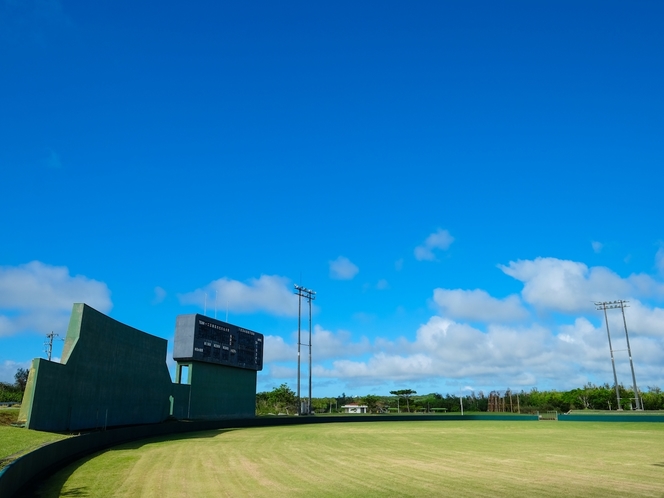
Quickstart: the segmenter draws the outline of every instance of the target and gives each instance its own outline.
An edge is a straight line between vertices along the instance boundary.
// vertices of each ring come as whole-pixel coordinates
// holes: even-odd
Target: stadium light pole
[[[626,303],[630,301],[622,300],[615,300],[617,301],[596,303],[595,304],[600,307],[597,309],[603,309],[605,314],[605,320],[606,318],[606,309],[621,309],[626,339],[627,350],[629,358],[633,384],[635,404],[635,410],[643,410],[643,403],[638,391],[638,387],[636,381],[632,355],[631,350],[628,333],[624,308],[629,307]],[[608,318],[607,320],[607,332],[608,330]],[[615,375],[615,365],[614,367],[614,377]],[[620,404],[618,409],[621,409]],[[617,387],[617,380],[616,385]]]
[[[315,291],[311,290],[307,290],[308,295],[309,313],[309,385],[308,408],[308,414],[311,414],[312,396],[312,301],[315,300]]]
[[[297,285],[294,285],[296,292],[298,296],[298,327],[297,350],[297,392],[298,404],[297,411],[298,415],[301,415],[300,381],[301,375],[300,376],[301,366],[301,299],[303,295],[303,288]]]
[[[615,389],[617,400],[617,410],[622,412],[622,408],[620,402],[620,397],[619,388],[617,380],[617,376],[615,367],[615,363],[611,340],[610,336],[608,320],[607,311],[606,313],[607,308],[612,303],[606,302],[595,302],[596,309],[605,311],[604,312],[608,340],[611,358],[613,370],[614,382]]]
[[[618,300],[621,310],[623,319],[624,327],[626,338],[627,350],[628,352],[631,370],[635,400],[636,410],[643,410],[643,405],[642,401],[640,398],[636,381],[634,368],[627,327],[624,308],[629,306],[625,305],[628,301]]]
[[[301,301],[303,296],[308,300],[309,306],[309,387],[308,405],[307,412],[311,413],[312,381],[312,374],[311,372],[312,364],[312,302],[315,298],[316,292],[296,284],[294,286],[296,295],[298,295],[298,347],[297,386],[298,410],[298,415],[302,415],[301,386]]]

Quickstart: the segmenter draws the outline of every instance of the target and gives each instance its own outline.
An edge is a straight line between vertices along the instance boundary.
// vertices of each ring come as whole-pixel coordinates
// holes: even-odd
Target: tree
[[[403,397],[406,399],[407,403],[407,408],[408,412],[410,412],[409,403],[410,396],[411,396],[418,393],[417,392],[411,389],[401,389],[403,390],[390,391],[390,394],[396,395],[399,399],[399,397]]]
[[[17,388],[24,392],[27,383],[29,371],[23,368],[19,368],[14,376],[15,380],[15,384]]]
[[[312,407],[315,412],[319,412],[319,413],[327,411],[330,405],[330,400],[327,398],[312,398]]]
[[[648,390],[644,393],[641,393],[641,397],[644,405],[644,409],[649,410],[659,410],[664,409],[664,394],[659,387],[655,386],[655,387],[648,386]]]
[[[266,413],[273,409],[276,413],[285,412],[288,414],[291,412],[297,412],[297,398],[294,391],[288,387],[289,386],[285,383],[268,392],[261,392],[256,395],[257,407],[257,411],[260,413]]]
[[[363,402],[366,404],[369,411],[371,413],[375,412],[377,410],[377,406],[380,399],[380,397],[375,395],[368,394],[363,398]]]
[[[339,395],[336,399],[337,403],[337,406],[342,406],[346,404],[354,402],[353,396],[347,397],[344,391],[340,397]]]

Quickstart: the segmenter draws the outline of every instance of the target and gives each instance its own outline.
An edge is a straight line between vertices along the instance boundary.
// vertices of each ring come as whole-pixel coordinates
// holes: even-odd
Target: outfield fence
[[[0,498],[9,498],[14,496],[28,485],[37,483],[61,468],[92,453],[131,441],[190,432],[236,428],[303,425],[308,424],[337,423],[445,421],[536,421],[541,418],[536,415],[474,413],[463,415],[459,414],[361,415],[335,415],[294,417],[276,416],[208,421],[175,421],[158,424],[124,427],[82,434],[47,444],[18,458],[0,470]],[[664,422],[664,415],[572,415],[556,414],[558,421],[576,421],[601,422],[605,421],[626,422]]]
[[[580,413],[560,414],[557,421],[578,422],[652,422],[664,422],[664,415],[658,414],[658,415],[639,412],[631,414],[586,414]]]

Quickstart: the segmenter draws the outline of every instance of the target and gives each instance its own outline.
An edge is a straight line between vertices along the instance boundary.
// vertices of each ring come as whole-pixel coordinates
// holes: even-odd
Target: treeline
[[[390,396],[367,395],[363,396],[348,396],[344,393],[338,397],[312,398],[312,411],[319,413],[344,413],[343,406],[353,403],[367,406],[367,411],[373,413],[460,412],[462,403],[465,412],[482,412],[493,411],[519,413],[533,413],[549,411],[567,412],[571,410],[617,410],[617,399],[614,387],[607,384],[599,386],[590,383],[585,386],[567,391],[540,391],[536,389],[515,391],[508,389],[486,393],[481,391],[468,393],[462,396],[436,393],[421,395],[411,389],[392,391]],[[257,414],[297,414],[297,396],[285,383],[271,391],[257,393]],[[659,387],[648,387],[646,391],[640,393],[644,408],[648,410],[664,410],[664,394]],[[634,392],[620,384],[619,389],[622,409],[629,410],[635,407]]]
[[[14,376],[15,380],[14,384],[4,382],[0,382],[0,402],[19,403],[21,402],[27,381],[28,373],[28,369],[19,368]]]
[[[586,409],[601,410],[616,410],[618,406],[615,387],[608,384],[597,386],[590,383],[586,386],[568,391],[540,391],[534,389],[525,394],[524,401],[527,410],[555,410],[561,412]],[[645,410],[664,410],[664,394],[659,387],[650,387],[639,393]],[[635,407],[635,400],[634,391],[619,384],[620,404],[622,409],[629,410]]]

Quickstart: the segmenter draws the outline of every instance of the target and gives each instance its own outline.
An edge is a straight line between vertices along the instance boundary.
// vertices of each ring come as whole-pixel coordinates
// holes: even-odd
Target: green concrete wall
[[[194,361],[184,363],[189,366],[189,379],[182,379],[182,382],[190,381],[190,387],[183,384],[176,384],[176,389],[180,389],[180,394],[174,391],[174,407],[173,414],[176,418],[201,419],[243,418],[255,416],[256,391],[257,371],[245,369]],[[180,382],[179,376],[176,376],[176,383]],[[179,372],[179,363],[176,370]]]
[[[166,364],[167,341],[120,323],[84,304],[74,304],[60,364],[37,358],[33,360],[18,421],[32,429],[50,431],[71,431],[123,425],[155,423],[165,420],[169,413],[172,384]]]
[[[118,322],[84,304],[74,304],[60,363],[39,359],[33,360],[18,420],[30,429],[60,432],[163,422],[170,415],[179,419],[203,420],[254,417],[257,372],[252,370],[201,362],[189,362],[188,377],[180,383],[178,367],[175,385],[171,381],[166,363],[167,341]]]

